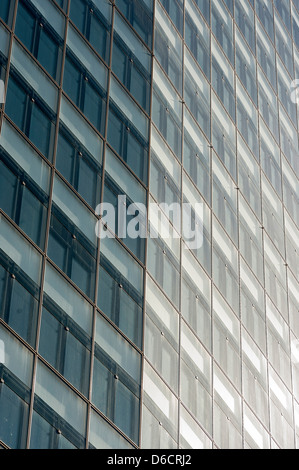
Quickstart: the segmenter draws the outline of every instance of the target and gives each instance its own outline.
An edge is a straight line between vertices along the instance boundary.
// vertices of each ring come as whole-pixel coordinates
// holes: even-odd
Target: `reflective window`
[[[113,42],[113,47],[112,70],[131,93],[144,110],[149,113],[150,101],[150,75],[151,59],[148,50],[142,45],[140,41],[127,25],[120,15],[116,14],[115,19],[115,28]]]
[[[95,277],[95,261],[96,251],[94,247],[88,240],[61,211],[54,204],[52,211],[48,250],[48,255],[62,271],[72,279],[82,290],[85,294],[92,298],[94,297]]]
[[[106,0],[102,1],[96,0],[94,2],[90,2],[87,0],[71,0],[70,17],[79,30],[86,38],[94,48],[99,55],[107,62],[109,58],[110,28],[110,24],[112,8]]]
[[[61,68],[62,39],[52,26],[32,5],[29,1],[23,0],[18,3],[18,9],[15,32],[16,34],[26,47],[37,59],[51,76],[58,81],[60,80]],[[56,15],[59,16],[58,10]],[[50,6],[49,2],[46,6]]]
[[[138,443],[139,420],[137,418],[139,411],[140,381],[140,356],[99,314],[97,317],[95,353],[93,375],[93,391],[92,400],[94,404],[126,434],[134,441]]]
[[[8,87],[6,99],[5,110],[7,114],[12,120],[44,155],[50,160],[52,160],[52,153],[54,134],[54,114],[35,92],[31,89],[21,80],[17,74],[11,72]]]
[[[152,25],[153,0],[117,0],[116,5],[131,24],[140,36],[150,48],[152,44]]]

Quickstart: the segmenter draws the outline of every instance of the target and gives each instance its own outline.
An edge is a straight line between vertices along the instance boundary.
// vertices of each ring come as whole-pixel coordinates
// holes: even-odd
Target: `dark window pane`
[[[30,344],[34,346],[36,330],[38,309],[38,301],[18,282],[14,280],[12,291],[10,306],[9,316],[6,320],[9,325],[23,338]]]
[[[109,142],[119,155],[123,154],[122,153],[122,130],[123,126],[122,123],[117,117],[110,109],[109,117],[108,134],[108,140]]]
[[[59,47],[58,45],[43,28],[41,31],[39,43],[38,50],[37,58],[41,64],[49,73],[56,80],[57,70],[58,53]]]
[[[21,2],[19,2],[17,16],[15,33],[27,48],[32,53],[34,36],[35,23],[35,19],[33,15],[27,10]]]
[[[57,357],[61,340],[59,333],[60,331],[60,325],[58,321],[45,309],[43,309],[41,327],[40,334],[39,349],[39,353],[52,365],[57,369],[59,365],[57,359]]]
[[[47,157],[49,156],[49,148],[50,144],[51,132],[52,123],[42,110],[35,104],[32,109],[31,121],[30,126],[29,137],[39,150]]]
[[[33,410],[32,427],[31,431],[30,448],[33,449],[77,449],[74,445],[60,433],[57,433],[57,429],[50,424],[37,413]]]
[[[8,216],[14,219],[15,208],[15,204],[17,191],[17,185],[18,181],[16,176],[12,173],[2,161],[0,161],[0,205],[1,209],[5,211]]]
[[[66,232],[62,225],[58,222],[56,218],[52,216],[51,221],[51,226],[49,238],[48,249],[48,256],[55,262],[57,266],[65,272],[67,268],[67,251],[68,253],[67,239],[65,233]]]
[[[89,120],[99,131],[103,133],[103,129],[104,119],[102,119],[103,109],[103,101],[101,97],[97,91],[88,83],[86,83],[84,102],[84,113]]]
[[[28,405],[24,402],[8,387],[4,384],[0,384],[0,439],[12,449],[16,449],[25,448],[25,446],[28,410]]]
[[[53,448],[53,432],[54,430],[50,424],[34,411],[33,413],[32,424],[30,443],[30,449],[46,449]]]
[[[79,390],[86,395],[88,394],[89,366],[90,356],[89,352],[83,344],[73,336],[72,332],[68,329],[44,308],[42,317],[40,343],[39,348],[40,354],[70,382]]]
[[[93,168],[82,158],[79,161],[78,191],[82,196],[89,204],[93,208],[95,208],[99,201],[100,191],[100,177],[97,170]]]
[[[27,96],[24,90],[19,86],[15,80],[10,77],[8,84],[8,88],[6,97],[5,110],[6,113],[18,127],[22,130],[24,130],[25,118],[26,102]]]
[[[109,38],[109,34],[107,30],[100,20],[94,15],[92,15],[90,21],[90,35],[89,40],[90,42],[96,50],[102,57],[107,62],[107,42]]]
[[[89,297],[93,298],[94,294],[95,274],[95,261],[87,251],[81,245],[77,244],[76,249],[76,253],[73,258],[71,274],[70,276],[74,283],[76,283]]]
[[[114,320],[113,312],[116,307],[116,300],[115,287],[116,283],[110,275],[100,266],[99,275],[99,282],[98,301],[98,305],[101,310],[110,318]]]
[[[79,288],[83,290],[85,294],[92,298],[94,297],[95,275],[95,259],[85,247],[59,222],[57,218],[52,215],[48,249],[48,255],[57,265],[61,269],[66,273]]]
[[[139,421],[138,417],[139,407],[139,401],[136,396],[129,391],[120,381],[117,381],[116,391],[115,406],[115,419],[114,421],[117,426],[130,437],[133,441],[137,442],[138,440]]]
[[[125,290],[124,286],[120,287],[120,283],[113,279],[104,268],[100,266],[99,275],[98,305],[102,312],[110,318],[124,333],[132,341],[139,347],[141,347],[142,313],[142,309]]]
[[[106,415],[108,415],[108,413],[109,379],[111,382],[112,378],[111,375],[104,365],[96,358],[94,358],[93,383],[93,393],[92,400],[96,407]]]
[[[56,161],[56,167],[68,181],[88,203],[94,209],[99,202],[101,187],[100,167],[90,156],[85,153],[80,153],[78,149],[79,145],[71,137],[67,137],[60,131],[58,142],[58,147]]]
[[[4,306],[6,290],[6,286],[7,272],[1,264],[0,266],[0,315],[1,315],[3,310],[5,306]]]
[[[20,211],[20,216],[19,225],[34,242],[43,249],[44,244],[45,226],[47,211],[46,207],[26,188],[24,188],[22,196],[22,201]]]
[[[84,0],[71,0],[70,17],[72,20],[83,34],[85,33],[86,17],[86,8],[87,6]]]
[[[138,33],[147,44],[150,48],[152,41],[152,1],[151,4],[151,11],[147,8],[143,0],[117,0],[116,4],[132,25]]]
[[[140,105],[146,110],[148,111],[149,101],[149,84],[142,75],[136,67],[132,67],[131,74],[131,81],[130,88],[131,92]]]
[[[142,145],[132,133],[129,133],[128,136],[127,162],[130,167],[137,175],[141,180],[145,180],[144,169],[145,162],[146,156],[146,151]]]
[[[58,146],[56,160],[56,167],[59,172],[72,184],[74,179],[75,155],[75,149],[60,132],[58,140]]]
[[[8,20],[9,14],[9,9],[11,0],[1,0],[0,5],[0,16],[7,24]]]
[[[121,81],[125,84],[126,84],[126,65],[127,59],[125,54],[115,41],[113,47],[113,52],[112,67],[113,71]]]
[[[63,87],[65,91],[76,105],[80,107],[80,92],[81,74],[80,72],[70,59],[67,56],[65,63],[64,76]]]
[[[64,367],[64,374],[67,379],[79,390],[85,395],[87,396],[88,392],[88,388],[90,361],[90,355],[88,350],[68,331],[66,339],[66,345]]]
[[[141,347],[141,340],[142,318],[142,308],[123,290],[121,290],[120,295],[120,302],[119,327],[138,347]]]

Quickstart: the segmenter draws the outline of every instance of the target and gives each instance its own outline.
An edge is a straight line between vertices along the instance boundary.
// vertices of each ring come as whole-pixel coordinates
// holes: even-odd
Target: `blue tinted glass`
[[[94,297],[95,275],[95,259],[89,252],[77,239],[75,235],[70,233],[58,220],[57,218],[52,215],[48,249],[48,255],[66,275],[70,277],[75,284],[87,295],[92,298]]]
[[[59,135],[56,159],[56,167],[59,172],[72,184],[74,178],[75,164],[75,149],[67,139],[60,133]]]
[[[109,53],[109,46],[110,38],[108,22],[101,12],[92,3],[92,8],[89,1],[85,0],[71,0],[70,18],[99,54],[105,61],[108,61]]]
[[[1,209],[5,211],[9,216],[9,217],[14,218],[17,186],[17,178],[7,167],[1,160],[0,163],[0,205]]]
[[[28,416],[29,406],[7,386],[3,382],[0,386],[0,439],[13,449],[20,449],[25,448],[26,442],[26,434],[25,427]]]
[[[57,70],[58,54],[59,46],[55,41],[47,32],[42,29],[40,35],[37,58],[41,64],[49,73],[52,77],[57,78]]]
[[[68,56],[66,58],[64,72],[64,76],[63,87],[65,91],[76,105],[80,107],[80,97],[81,77],[81,73]]]
[[[40,202],[36,196],[25,187],[23,189],[22,200],[20,210],[20,214],[19,225],[24,231],[36,244],[42,248],[44,247],[45,227],[47,214],[47,210],[45,206]]]
[[[139,347],[141,347],[142,319],[142,308],[138,304],[137,295],[133,301],[134,296],[133,289],[129,289],[124,283],[122,285],[116,275],[114,279],[103,267],[100,267],[99,275],[98,304],[99,308],[123,331],[125,335]],[[130,296],[127,291],[131,294]]]
[[[104,128],[104,121],[105,103],[102,98],[99,92],[87,81],[86,86],[84,100],[84,113],[93,125],[103,134]]]
[[[76,449],[77,447],[70,442],[62,433],[60,427],[59,419],[53,419],[53,423],[52,425],[41,416],[35,411],[33,411],[32,425],[30,441],[30,449]],[[58,430],[58,426],[59,428],[59,433]],[[47,411],[45,408],[45,412]]]
[[[37,106],[33,106],[32,110],[31,121],[30,126],[29,137],[36,146],[45,156],[49,157],[49,152],[51,133],[52,123],[43,111]]]
[[[66,316],[59,312],[55,314],[60,317],[60,321],[52,315],[44,307],[43,311],[39,346],[40,354],[63,375],[79,390],[86,395],[88,394],[89,364],[90,357],[89,352],[86,348],[74,335],[79,327],[71,325]]]
[[[138,442],[139,421],[138,417],[139,413],[139,401],[136,396],[129,391],[120,381],[117,381],[116,393],[115,402],[115,424],[127,434],[133,441]]]
[[[183,4],[182,0],[161,0],[161,2],[163,6],[169,15],[181,35],[183,34]]]
[[[117,6],[121,11],[148,46],[151,47],[152,41],[152,11],[148,8],[143,0],[117,0],[116,3]]]
[[[123,125],[121,121],[110,109],[109,117],[108,134],[108,140],[113,147],[120,156],[122,153],[122,141]]]
[[[8,22],[9,12],[11,1],[12,0],[1,0],[0,7],[0,16],[6,23]]]
[[[22,2],[19,2],[16,23],[15,32],[16,34],[27,48],[30,51],[32,51],[34,38],[35,19],[32,13],[24,6]]]
[[[76,25],[80,31],[84,34],[85,27],[86,21],[86,2],[83,0],[71,0],[71,3],[70,16],[72,20]]]
[[[96,15],[92,15],[90,22],[90,35],[89,40],[96,50],[103,58],[103,59],[107,61],[108,51],[109,40],[109,36],[106,28],[102,21]]]
[[[126,71],[127,61],[127,57],[125,53],[120,46],[120,44],[119,46],[115,40],[114,42],[113,48],[113,52],[112,67],[114,72],[120,80],[124,83],[126,83],[126,79],[127,75]]]
[[[99,172],[100,170],[83,158],[79,159],[78,180],[78,191],[82,196],[89,204],[93,208],[95,208],[99,202],[100,197],[101,183],[101,178]]]
[[[37,322],[38,308],[38,301],[18,282],[14,280],[13,284],[10,304],[9,315],[6,321],[18,334],[34,347],[35,345],[35,339]]]
[[[60,132],[58,142],[56,161],[56,167],[69,182],[89,204],[93,208],[95,208],[99,202],[100,198],[101,184],[101,168],[94,160],[85,153],[79,152],[77,143],[74,140],[73,142],[66,137]]]
[[[208,23],[210,23],[210,0],[194,0],[196,4],[199,8],[201,12],[205,18]]]
[[[6,94],[5,112],[21,130],[24,130],[25,117],[26,105],[27,96],[25,92],[17,83],[11,76],[8,85],[7,96]]]

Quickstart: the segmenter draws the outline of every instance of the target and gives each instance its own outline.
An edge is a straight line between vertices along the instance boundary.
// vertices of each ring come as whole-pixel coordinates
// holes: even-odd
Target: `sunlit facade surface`
[[[0,0],[0,89],[1,93],[0,136],[0,446],[6,448],[190,449],[299,448],[299,177],[298,138],[299,34],[299,0]],[[101,218],[96,208],[104,201],[115,206],[116,227],[119,220],[118,195],[126,195],[126,203],[202,205],[202,244],[194,249],[188,245],[182,225],[169,211],[162,214],[163,226],[171,229],[172,237],[162,238],[156,218],[148,211],[148,223],[157,230],[157,237],[116,236],[106,225],[106,237],[98,237],[95,229]]]

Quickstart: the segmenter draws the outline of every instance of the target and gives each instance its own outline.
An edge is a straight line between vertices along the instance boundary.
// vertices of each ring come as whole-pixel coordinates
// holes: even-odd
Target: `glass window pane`
[[[22,130],[24,130],[25,118],[25,113],[27,97],[25,92],[17,83],[12,77],[10,77],[7,91],[5,107],[5,111],[15,124]]]
[[[15,32],[30,52],[32,51],[34,35],[35,19],[34,17],[23,4],[22,2],[19,2],[18,9]]]

